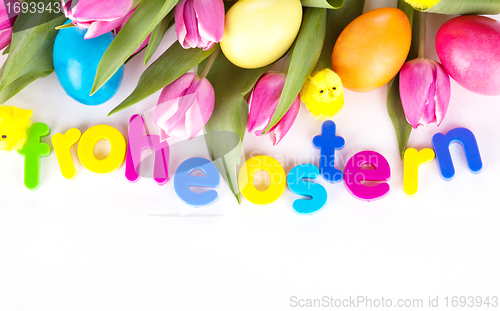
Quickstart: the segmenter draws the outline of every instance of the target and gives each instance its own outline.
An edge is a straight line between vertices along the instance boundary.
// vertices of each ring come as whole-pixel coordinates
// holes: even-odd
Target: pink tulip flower
[[[187,73],[164,88],[159,98],[153,117],[153,123],[160,127],[160,140],[163,141],[172,136],[190,139],[196,136],[202,129],[208,121],[214,109],[215,97],[214,89],[208,80],[193,73]]]
[[[277,107],[286,79],[286,75],[279,73],[265,73],[257,83],[251,94],[248,102],[249,106],[249,116],[247,126],[248,131],[257,136],[262,136],[262,133],[269,123]],[[298,95],[289,110],[284,116],[269,132],[273,145],[277,145],[290,129],[294,122],[298,114],[300,107],[300,95]]]
[[[224,4],[222,0],[183,0],[175,7],[175,22],[177,37],[179,42],[185,49],[197,47],[207,50],[211,49],[214,44],[221,41],[224,33],[224,21],[225,17]]]
[[[132,15],[137,9],[138,8],[136,8],[131,11],[130,11],[122,22],[121,25],[116,28],[116,34],[120,33],[119,32],[128,21]],[[132,54],[133,55],[137,53],[143,49],[149,42],[151,35],[151,33]]]
[[[85,35],[85,39],[91,39],[113,30],[120,26],[132,8],[133,4],[133,0],[62,0],[62,9],[66,17],[70,19],[74,25],[82,29],[89,29]]]
[[[0,50],[3,49],[10,44],[12,36],[12,27],[19,13],[20,12],[13,7],[20,5],[19,1],[15,0],[0,0]],[[6,7],[5,3],[8,3],[10,6]],[[19,12],[16,14],[15,12]]]
[[[450,100],[451,92],[451,85],[449,76],[441,64],[433,60],[422,58],[418,58],[405,63],[400,72],[400,95],[405,115],[407,120],[413,128],[427,125],[431,123],[436,123],[438,127],[443,120],[447,111]]]

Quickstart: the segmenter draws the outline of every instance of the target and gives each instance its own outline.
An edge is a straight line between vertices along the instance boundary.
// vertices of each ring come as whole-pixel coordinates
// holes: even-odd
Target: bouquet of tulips
[[[269,134],[273,144],[278,144],[295,121],[302,100],[313,115],[319,118],[332,118],[343,106],[343,87],[354,90],[347,72],[357,71],[342,64],[336,56],[357,51],[342,51],[336,44],[346,27],[363,13],[365,0],[245,0],[233,1],[211,0],[28,0],[0,0],[0,47],[9,55],[1,70],[0,85],[0,103],[5,102],[36,79],[44,77],[55,71],[65,91],[76,100],[89,105],[100,104],[113,96],[122,81],[124,63],[144,49],[144,66],[148,63],[169,28],[174,26],[178,40],[145,69],[135,89],[110,114],[117,113],[161,91],[152,121],[159,127],[161,140],[174,136],[190,139],[204,129],[211,157],[239,201],[237,174],[243,138],[246,130],[258,136]],[[422,52],[425,41],[420,40],[424,32],[418,21],[426,12],[446,14],[500,14],[500,0],[394,0],[406,15],[413,31],[413,38],[403,54],[403,63],[380,84],[388,84],[388,110],[394,124],[401,150],[405,149],[412,127],[443,121],[450,97],[450,82],[446,65],[425,58]],[[81,62],[84,73],[74,82],[75,71],[69,75],[67,49],[71,46],[90,51]],[[269,68],[283,58],[281,72],[268,72]],[[235,133],[221,138],[218,133]]]

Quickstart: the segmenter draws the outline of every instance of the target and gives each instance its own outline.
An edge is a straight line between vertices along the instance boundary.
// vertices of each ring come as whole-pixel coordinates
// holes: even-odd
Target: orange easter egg
[[[333,70],[341,77],[344,87],[350,90],[358,92],[365,92],[374,90],[384,85],[394,78],[405,62],[411,46],[412,31],[409,19],[403,11],[395,8],[380,8],[368,12],[360,16],[350,23],[343,31],[336,42],[332,55]]]

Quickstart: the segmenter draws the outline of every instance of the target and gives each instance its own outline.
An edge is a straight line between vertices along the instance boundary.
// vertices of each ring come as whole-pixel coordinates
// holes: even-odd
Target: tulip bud
[[[175,22],[177,37],[179,42],[185,49],[197,47],[207,50],[211,49],[214,44],[221,41],[224,33],[224,21],[225,17],[224,4],[222,0],[182,0],[175,8]]]
[[[208,121],[213,111],[215,102],[215,95],[213,87],[206,78],[202,78],[193,73],[187,73],[165,87],[161,93],[153,117],[153,123],[160,127],[160,140],[163,141],[172,136],[190,139],[196,136],[202,129]]]
[[[415,128],[422,125],[424,126],[430,123],[435,123],[439,126],[443,120],[447,111],[451,94],[451,85],[449,76],[441,64],[435,61],[423,58],[418,58],[405,63],[400,72],[400,95],[405,115],[408,122]]]
[[[19,1],[15,0],[0,0],[0,50],[4,48],[10,44],[12,36],[12,28],[17,17],[20,11],[20,5]],[[7,2],[9,6],[8,5],[8,10],[5,5]],[[18,10],[14,9],[19,5]]]
[[[72,0],[62,0],[62,9],[66,17],[70,19],[74,25],[82,29],[89,29],[85,35],[85,39],[91,39],[113,30],[120,26],[132,8],[133,4],[133,0],[80,0],[76,1]]]
[[[249,115],[247,127],[248,131],[257,136],[262,136],[262,133],[269,123],[278,105],[279,101],[286,79],[286,75],[278,73],[267,73],[260,78],[252,92],[248,101],[249,107]],[[289,110],[284,116],[269,132],[273,145],[277,145],[290,129],[298,114],[300,107],[300,95],[298,95]]]

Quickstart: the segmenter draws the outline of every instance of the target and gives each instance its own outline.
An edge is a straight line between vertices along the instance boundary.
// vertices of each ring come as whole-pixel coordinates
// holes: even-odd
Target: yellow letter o
[[[255,204],[263,205],[272,203],[278,200],[285,191],[286,183],[286,179],[285,172],[281,164],[275,159],[271,157],[260,155],[252,158],[246,161],[239,173],[238,182],[241,193],[246,199]],[[259,191],[255,186],[254,181],[254,177],[257,172],[262,170],[267,171],[271,178],[271,182],[269,188],[263,191]]]
[[[126,143],[122,134],[116,129],[108,125],[97,125],[88,129],[81,137],[78,147],[78,156],[83,166],[93,172],[100,174],[105,174],[113,172],[120,168],[124,161],[126,154]],[[97,143],[102,140],[106,140],[111,144],[111,149],[108,156],[104,159],[100,160],[95,157],[94,151]]]

